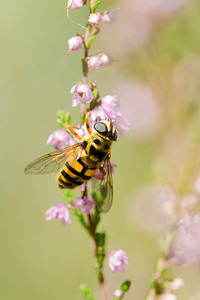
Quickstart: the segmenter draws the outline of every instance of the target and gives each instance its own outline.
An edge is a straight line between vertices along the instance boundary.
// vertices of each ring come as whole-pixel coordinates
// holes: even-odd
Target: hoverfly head
[[[109,119],[108,120],[104,120],[98,121],[94,124],[94,128],[96,132],[104,137],[106,137],[111,140],[114,141],[118,140],[117,139],[117,132],[113,123],[114,122]]]

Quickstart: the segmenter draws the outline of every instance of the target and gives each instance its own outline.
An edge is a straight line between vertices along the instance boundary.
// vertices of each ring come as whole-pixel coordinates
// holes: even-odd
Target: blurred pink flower
[[[148,232],[159,233],[159,234],[165,232],[169,225],[169,224],[174,217],[176,217],[176,198],[171,188],[167,186],[165,187],[161,186],[157,184],[150,184],[139,187],[138,189],[134,190],[133,194],[130,198],[132,208],[130,210],[130,216],[128,219],[132,226],[134,227],[136,226],[135,221],[138,224]]]
[[[72,146],[71,145],[75,144],[75,142],[73,138],[63,129],[59,129],[55,131],[48,137],[46,144],[51,144],[57,149],[62,149],[66,147],[68,145]]]
[[[92,68],[96,70],[103,66],[110,66],[108,65],[112,64],[113,60],[111,56],[105,53],[98,53],[94,55],[87,58],[87,63],[89,68]]]
[[[175,294],[170,293],[166,292],[167,293],[160,294],[157,299],[158,300],[176,300],[177,298]]]
[[[82,36],[78,34],[74,35],[72,38],[71,37],[68,41],[69,50],[72,51],[80,50],[82,47],[83,40],[83,36]],[[69,51],[68,52],[69,54]]]
[[[136,51],[150,39],[160,24],[162,20],[164,21],[165,19],[180,10],[188,0],[145,0],[120,0],[119,4],[120,8],[118,15],[118,21],[107,29],[104,35],[105,40],[104,43],[108,45],[108,51],[113,51],[115,55],[124,57],[131,52]],[[110,43],[110,37],[112,37],[112,43]]]
[[[107,11],[103,13],[102,17],[102,21],[109,24],[113,24],[116,20],[117,18],[117,14],[116,10],[110,10],[112,11]]]
[[[117,288],[114,292],[114,296],[118,298],[120,298],[123,294],[122,290],[118,289]]]
[[[177,277],[170,281],[166,281],[165,283],[165,287],[167,291],[172,292],[178,291],[179,289],[183,287],[184,283],[183,279],[179,277]]]
[[[193,215],[186,213],[181,219],[175,232],[176,235],[172,247],[171,251],[172,255],[172,261],[173,261],[177,258],[181,257],[183,261],[184,261],[190,264],[191,263],[200,263],[200,253],[199,248],[200,250],[200,215]]]
[[[110,268],[112,272],[118,271],[120,272],[124,272],[124,266],[127,265],[128,265],[128,259],[126,253],[122,250],[113,250],[108,256],[108,262],[109,268]]]
[[[95,27],[99,25],[102,21],[102,17],[100,13],[98,12],[96,13],[92,13],[89,15],[88,22],[89,24]]]
[[[93,99],[94,98],[90,88],[88,84],[76,84],[71,88],[70,92],[71,94],[75,93],[74,94],[72,98],[72,106],[74,107],[80,103],[87,104],[85,103],[90,103]]]
[[[52,219],[59,219],[61,220],[61,224],[64,226],[69,223],[71,223],[70,219],[70,215],[69,210],[67,206],[61,203],[60,203],[51,207],[45,212],[46,220],[47,221],[51,220]]]
[[[96,205],[96,202],[92,200],[88,199],[87,195],[86,197],[85,195],[82,199],[82,197],[78,197],[75,203],[75,205],[78,210],[87,214],[90,214],[91,209]]]
[[[69,0],[68,3],[68,7],[67,5],[66,9],[70,8],[74,9],[78,9],[82,7],[86,2],[86,0]]]
[[[117,95],[118,95],[119,99],[123,99],[120,104],[122,114],[131,122],[130,130],[129,132],[132,137],[136,139],[143,139],[148,137],[158,132],[162,128],[161,124],[162,120],[162,112],[158,102],[152,90],[145,83],[139,82],[135,82],[128,80],[121,80],[121,81],[116,91]]]
[[[85,191],[86,187],[86,183],[84,183],[78,187],[80,188],[80,189],[82,193]]]

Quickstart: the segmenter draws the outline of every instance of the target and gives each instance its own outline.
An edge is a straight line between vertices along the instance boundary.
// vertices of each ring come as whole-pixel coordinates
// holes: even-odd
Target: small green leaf
[[[64,189],[62,190],[64,198],[66,199],[69,204],[72,204],[72,194],[71,190],[67,189]]]
[[[80,287],[80,292],[83,298],[87,300],[95,300],[95,299],[90,288],[86,285],[84,284],[83,283]]]
[[[95,38],[96,37],[96,33],[91,33],[90,38],[86,46],[87,46],[88,49],[91,45],[91,44]]]
[[[102,0],[96,0],[93,6],[91,11],[93,12],[91,13],[94,13],[101,1]]]
[[[131,285],[131,281],[129,280],[124,281],[121,285],[120,288],[123,292],[127,292],[129,289]]]
[[[97,232],[95,236],[97,247],[103,247],[105,246],[106,234],[105,232]]]
[[[57,123],[58,123],[60,127],[65,127],[63,126],[67,124],[68,125],[69,125],[71,121],[71,117],[69,113],[65,113],[64,111],[58,111],[57,114]]]

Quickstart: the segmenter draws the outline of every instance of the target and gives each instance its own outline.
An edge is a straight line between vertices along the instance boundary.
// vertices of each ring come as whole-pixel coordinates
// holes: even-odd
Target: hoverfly
[[[85,118],[85,125],[88,133],[83,137],[80,137],[75,131],[76,126],[68,126],[66,127],[80,142],[74,145],[61,150],[58,150],[38,158],[27,165],[25,169],[25,174],[34,174],[36,175],[52,173],[58,171],[57,180],[58,187],[62,189],[73,189],[81,185],[86,182],[92,177],[92,197],[96,202],[101,212],[107,212],[111,207],[113,195],[113,190],[111,169],[110,160],[112,143],[117,140],[117,132],[112,121],[110,119],[106,120],[97,119],[92,131],[89,124],[89,112]],[[99,169],[101,176],[101,180],[95,179],[95,174]]]

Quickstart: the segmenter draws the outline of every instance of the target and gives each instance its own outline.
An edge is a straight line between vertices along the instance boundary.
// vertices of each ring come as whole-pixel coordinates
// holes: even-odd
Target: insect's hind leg
[[[88,132],[90,135],[92,133],[90,128],[89,121],[89,117],[90,113],[89,111],[86,115],[85,120],[85,125]]]
[[[83,138],[81,137],[75,132],[73,128],[79,129],[75,126],[65,126],[65,128],[71,132],[78,140],[81,140]]]

